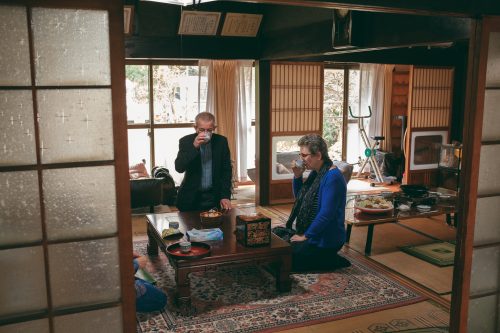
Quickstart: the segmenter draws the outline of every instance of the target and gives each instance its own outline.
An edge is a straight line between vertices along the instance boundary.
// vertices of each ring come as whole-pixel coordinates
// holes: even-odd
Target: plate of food
[[[360,200],[356,202],[354,207],[362,212],[370,214],[376,214],[385,213],[393,210],[393,205],[391,201],[389,201],[382,197],[378,196],[373,196]]]

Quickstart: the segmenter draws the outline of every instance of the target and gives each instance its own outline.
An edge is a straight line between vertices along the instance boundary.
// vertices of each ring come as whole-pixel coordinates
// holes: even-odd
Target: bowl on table
[[[201,224],[205,227],[214,227],[219,226],[222,222],[222,212],[213,210],[202,212],[200,214],[200,218]]]
[[[416,207],[419,212],[429,212],[431,210],[431,206],[427,205],[417,205]]]
[[[403,193],[409,197],[416,198],[424,197],[428,194],[428,190],[426,186],[420,185],[408,184],[410,185],[400,185],[400,189],[404,192]]]
[[[405,212],[410,211],[411,207],[411,205],[404,204],[400,204],[398,207],[398,210],[402,212]]]

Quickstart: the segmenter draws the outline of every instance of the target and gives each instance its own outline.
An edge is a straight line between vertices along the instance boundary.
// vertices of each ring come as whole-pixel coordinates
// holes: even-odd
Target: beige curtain
[[[230,151],[230,156],[232,167],[233,190],[236,186],[235,181],[237,180],[236,159],[238,155],[237,134],[237,119],[238,101],[237,78],[238,63],[234,60],[215,60],[206,62],[208,66],[207,105],[207,111],[212,113],[216,116],[217,132],[227,138]]]
[[[229,60],[215,60],[208,63],[208,77],[207,110],[215,115],[217,126],[217,133],[227,137],[231,154],[231,158],[234,167],[235,158],[237,155],[237,143],[236,125],[238,101],[237,82],[237,61]]]
[[[381,143],[381,150],[388,152],[392,151],[391,129],[392,117],[391,113],[392,97],[392,74],[394,69],[394,65],[385,65],[384,95],[383,123],[382,124],[382,134],[385,138]]]

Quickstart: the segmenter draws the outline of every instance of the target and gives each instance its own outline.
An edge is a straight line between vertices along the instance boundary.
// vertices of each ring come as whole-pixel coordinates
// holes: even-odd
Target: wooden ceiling
[[[362,1],[216,1],[184,7],[154,2],[129,0],[135,7],[133,33],[125,38],[126,58],[195,59],[203,58],[226,59],[294,60],[373,62],[369,58],[385,59],[384,63],[395,63],[393,56],[397,56],[400,63],[448,64],[456,53],[466,50],[472,18],[478,13],[500,13],[496,1],[478,0],[473,8],[466,0],[416,1],[410,0],[390,1]],[[222,37],[219,32],[216,36],[181,36],[177,34],[181,10],[218,11],[224,15],[229,12],[263,14],[263,19],[257,37]],[[352,17],[350,45],[334,45],[332,35],[334,8],[350,8]]]

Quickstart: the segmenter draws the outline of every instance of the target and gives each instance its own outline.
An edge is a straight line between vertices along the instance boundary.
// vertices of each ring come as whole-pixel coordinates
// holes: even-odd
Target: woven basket
[[[222,213],[220,212],[201,212],[200,215],[201,224],[206,227],[212,227],[219,226],[222,222]]]

